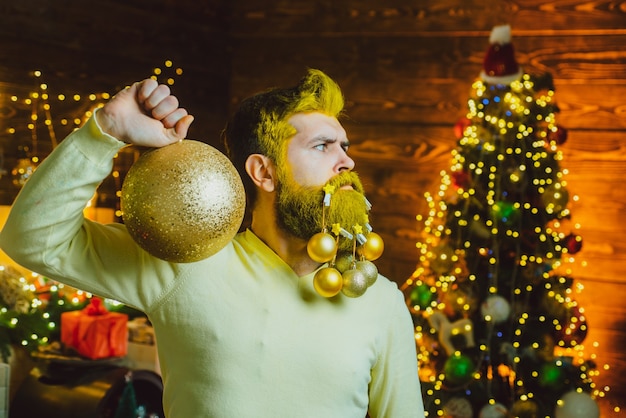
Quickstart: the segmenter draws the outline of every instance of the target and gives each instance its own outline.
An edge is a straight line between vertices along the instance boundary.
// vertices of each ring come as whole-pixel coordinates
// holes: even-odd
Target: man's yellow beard
[[[322,186],[316,187],[305,187],[297,185],[290,177],[279,183],[276,206],[279,224],[281,228],[297,237],[308,240],[315,234],[326,228],[330,231],[333,224],[338,224],[350,233],[354,233],[353,229],[356,224],[364,228],[367,219],[368,206],[363,193],[363,188],[356,172],[345,172],[333,178],[329,183],[334,186],[335,190],[330,199],[330,206],[324,209],[324,191]],[[339,251],[350,251],[353,244],[351,240],[339,238]],[[354,190],[340,190],[342,185],[352,185]]]

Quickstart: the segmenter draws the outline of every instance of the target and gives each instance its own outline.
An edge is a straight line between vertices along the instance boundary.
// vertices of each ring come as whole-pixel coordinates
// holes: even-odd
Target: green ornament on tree
[[[515,203],[503,201],[499,201],[494,204],[491,209],[492,215],[496,220],[506,225],[512,225],[516,223],[519,219],[520,213],[518,207]]]
[[[555,362],[544,363],[541,367],[539,377],[539,382],[540,386],[550,389],[557,390],[561,389],[565,383],[565,371],[563,367]]]
[[[419,283],[412,289],[410,295],[409,295],[412,307],[418,307],[421,309],[425,309],[430,306],[431,303],[434,299],[434,295],[431,290],[430,287],[423,283]]]
[[[457,353],[447,359],[444,365],[443,372],[444,372],[446,381],[453,385],[462,385],[467,383],[471,380],[475,367],[474,363],[471,358],[463,354]]]

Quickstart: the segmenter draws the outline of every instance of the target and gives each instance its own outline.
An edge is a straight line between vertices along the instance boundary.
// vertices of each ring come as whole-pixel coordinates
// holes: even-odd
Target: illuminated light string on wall
[[[93,113],[95,109],[102,106],[112,95],[108,92],[95,92],[84,95],[74,92],[57,93],[51,97],[48,84],[44,82],[44,76],[41,71],[37,70],[31,73],[37,81],[35,89],[29,92],[25,98],[17,95],[10,95],[10,101],[20,104],[31,109],[29,120],[26,127],[30,133],[30,146],[21,146],[18,152],[18,159],[11,171],[12,182],[17,187],[21,187],[33,173],[42,158],[39,149],[40,136],[39,127],[45,127],[52,150],[58,145],[57,132],[58,125],[72,129],[80,127]],[[165,60],[162,67],[155,67],[150,77],[171,86],[175,84],[175,77],[183,75],[183,68],[175,67],[172,60]],[[68,102],[72,102],[79,105],[80,114],[60,115],[53,117],[55,109]],[[19,131],[14,127],[10,127],[6,129],[7,134],[16,135]],[[113,173],[114,177],[120,173]]]
[[[41,125],[48,131],[48,138],[53,149],[58,143],[53,116],[53,104],[58,105],[64,102],[84,103],[86,100],[94,106],[110,97],[108,93],[92,93],[85,98],[78,94],[66,94],[60,93],[53,98],[50,97],[47,84],[41,80],[43,76],[42,71],[33,71],[33,75],[37,81],[37,87],[24,98],[17,95],[10,95],[10,101],[30,108],[30,116],[26,127],[30,134],[30,145],[19,145],[17,162],[11,171],[12,182],[17,187],[21,187],[30,177],[41,160],[39,145],[39,129]],[[84,122],[84,118],[90,116],[90,111],[82,117],[70,116],[59,117],[58,124],[65,126],[71,126],[78,127]],[[9,127],[5,131],[12,135],[17,135],[21,132],[14,127]],[[22,142],[20,137],[15,142]]]
[[[50,336],[58,335],[60,324],[60,312],[79,309],[85,307],[92,295],[79,289],[67,286],[13,264],[9,261],[0,263],[0,327],[5,329],[11,341],[4,339],[0,336],[0,354],[7,352],[7,344],[15,342],[28,349],[35,350],[40,346],[51,343]],[[46,133],[52,150],[59,144],[57,133],[61,126],[71,130],[78,128],[92,115],[94,110],[102,106],[112,95],[108,92],[96,92],[85,95],[68,92],[52,95],[41,71],[32,71],[37,83],[36,88],[23,97],[17,94],[9,94],[7,99],[30,110],[30,114],[26,128],[30,134],[28,140],[29,144],[11,171],[12,181],[16,187],[21,187],[33,173],[42,159],[41,151],[42,131]],[[175,78],[183,74],[182,68],[174,66],[172,60],[165,60],[162,67],[155,67],[149,77],[170,86],[175,85]],[[67,102],[78,105],[80,113],[63,115],[54,112]],[[85,215],[89,218],[98,220],[95,195],[85,209]],[[16,138],[21,131],[15,127],[8,127],[4,132],[15,136],[15,142],[24,142],[22,138]],[[118,309],[122,304],[113,300],[105,299],[105,306],[110,310]],[[116,179],[117,193],[118,198],[121,188],[119,171],[114,170],[111,175]],[[0,219],[2,226],[8,212],[5,207],[1,214],[4,219]]]

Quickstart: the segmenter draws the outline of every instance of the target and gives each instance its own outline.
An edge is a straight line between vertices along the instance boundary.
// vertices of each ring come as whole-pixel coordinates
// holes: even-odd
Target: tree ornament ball
[[[509,226],[516,225],[521,215],[521,211],[517,207],[515,203],[504,201],[497,201],[491,208],[491,216],[500,222],[504,224]]]
[[[350,269],[346,271],[342,274],[343,280],[343,286],[341,290],[344,295],[350,297],[355,298],[360,296],[364,294],[367,289],[367,279],[365,275],[360,271],[356,269]]]
[[[123,220],[131,236],[144,250],[163,260],[180,263],[197,261],[209,257],[223,248],[237,234],[243,219],[245,208],[245,192],[240,176],[228,158],[218,150],[205,143],[186,139],[173,144],[145,152],[131,167],[124,180],[120,202]]]
[[[532,400],[521,400],[521,399],[514,402],[509,412],[509,416],[519,418],[537,418],[539,408],[537,404]]]
[[[460,139],[464,137],[465,135],[465,129],[470,126],[471,126],[472,122],[472,120],[466,117],[460,117],[462,118],[458,119],[454,126],[454,134],[456,138],[456,139]]]
[[[382,254],[384,250],[384,243],[381,236],[374,232],[369,232],[366,237],[366,242],[359,248],[359,253],[369,261],[373,261],[379,258]]]
[[[571,254],[575,254],[582,250],[583,240],[581,236],[573,233],[571,233],[564,238],[564,243],[568,253]]]
[[[360,271],[365,275],[368,287],[373,285],[376,281],[378,277],[378,270],[374,263],[370,261],[366,260],[360,260],[355,263],[356,269]]]
[[[323,263],[330,261],[335,256],[337,249],[337,244],[335,238],[327,232],[319,232],[312,236],[307,243],[307,251],[310,258],[316,262]]]
[[[548,139],[550,142],[554,142],[558,145],[562,145],[567,141],[568,133],[567,129],[563,127],[559,126],[556,126],[554,130],[550,130],[548,133]]]
[[[342,273],[346,271],[351,268],[355,268],[355,258],[351,252],[344,252],[338,254],[335,263],[335,267]]]
[[[316,292],[322,296],[328,298],[337,295],[341,290],[343,286],[343,278],[341,273],[333,267],[326,267],[319,270],[314,276],[313,283]]]
[[[566,382],[566,372],[564,366],[563,366],[556,362],[546,362],[540,366],[540,370],[538,378],[538,382],[541,387],[554,390],[558,390],[562,389]]]
[[[431,304],[435,298],[436,294],[431,290],[431,287],[422,282],[420,282],[414,286],[409,295],[410,300],[412,305],[415,309],[419,308],[420,310],[428,308]]]
[[[506,321],[509,317],[511,309],[509,302],[503,297],[499,295],[490,295],[481,305],[481,313],[485,318],[489,317],[494,323],[498,324]]]
[[[444,405],[443,409],[445,417],[452,418],[473,418],[473,411],[472,406],[469,400],[465,398],[455,396],[448,400]]]
[[[498,402],[494,404],[489,404],[485,406],[480,410],[479,414],[479,418],[507,418],[508,411],[506,407]]]
[[[454,354],[445,361],[443,369],[446,381],[453,385],[459,385],[464,384],[470,381],[474,372],[474,363],[471,358],[463,354]]]
[[[555,411],[555,418],[599,418],[600,414],[599,408],[597,404],[588,393],[584,392],[570,391],[563,395],[563,396],[557,403]]]

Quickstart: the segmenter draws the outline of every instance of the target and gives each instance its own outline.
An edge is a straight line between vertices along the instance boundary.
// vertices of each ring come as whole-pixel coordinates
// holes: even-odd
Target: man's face
[[[352,227],[357,224],[363,226],[367,219],[367,207],[361,183],[356,173],[352,171],[355,162],[347,155],[348,142],[345,131],[336,118],[319,113],[295,114],[289,121],[298,131],[288,142],[285,167],[278,167],[277,201],[276,205],[280,227],[297,237],[307,240],[325,226],[330,230],[333,224],[338,223],[352,234]],[[324,212],[323,205],[324,192],[323,188],[328,183],[335,187],[330,206]],[[352,243],[343,239],[339,241],[341,250],[351,250]]]

